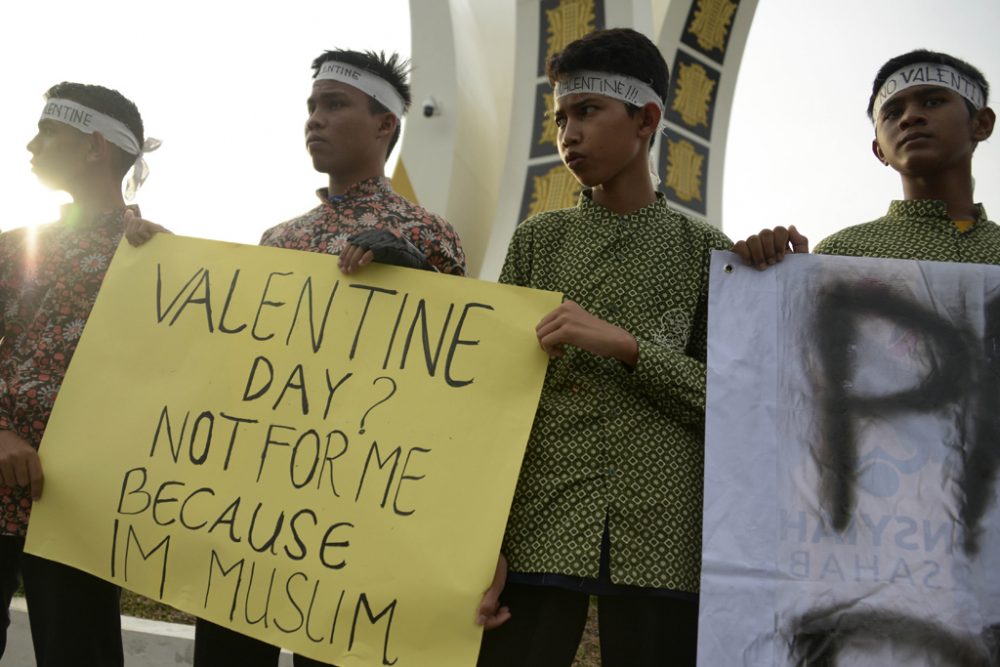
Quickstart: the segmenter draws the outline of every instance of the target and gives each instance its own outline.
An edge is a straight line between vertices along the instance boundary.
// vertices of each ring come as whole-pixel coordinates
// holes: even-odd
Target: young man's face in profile
[[[945,170],[949,167],[970,163],[975,141],[973,137],[973,120],[963,98],[952,90],[935,86],[916,86],[897,93],[882,106],[875,121],[876,138],[873,146],[876,156],[901,174],[914,176],[929,175]]]
[[[369,106],[370,98],[358,89],[341,82],[323,79],[314,81],[312,92],[307,102],[309,115],[305,127],[306,146],[317,171],[329,174],[348,174],[371,158],[372,154],[383,151],[377,144],[378,133],[383,114],[372,114]]]
[[[38,132],[25,147],[32,155],[31,162],[32,170],[43,184],[54,189],[61,190],[71,189],[78,180],[80,175],[86,168],[86,157],[90,143],[88,136],[68,125],[48,119],[44,119],[38,122]]]

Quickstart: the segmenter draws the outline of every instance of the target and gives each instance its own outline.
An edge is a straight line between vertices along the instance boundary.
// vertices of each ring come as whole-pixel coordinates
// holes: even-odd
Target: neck
[[[340,177],[329,175],[327,191],[329,196],[337,196],[342,195],[359,183],[374,177],[384,175],[381,173],[373,173],[368,175],[355,177]]]
[[[90,218],[101,214],[123,209],[125,204],[121,191],[121,183],[107,182],[89,186],[70,193],[73,199],[73,204],[84,218]]]
[[[902,176],[904,194],[905,200],[918,200],[922,199],[939,200],[945,202],[948,213],[952,220],[967,220],[974,219],[976,215],[976,210],[973,199],[973,184],[970,170],[946,172],[942,175],[937,175],[933,178],[918,176]]]
[[[376,177],[384,176],[385,165],[384,160],[377,160],[371,159],[349,171],[334,173],[328,173],[328,195],[333,196],[341,195],[354,186],[363,181]]]
[[[595,203],[619,215],[628,214],[652,204],[656,198],[655,191],[649,174],[647,161],[643,159],[618,174],[612,179],[605,183],[594,187],[592,191],[592,198]]]

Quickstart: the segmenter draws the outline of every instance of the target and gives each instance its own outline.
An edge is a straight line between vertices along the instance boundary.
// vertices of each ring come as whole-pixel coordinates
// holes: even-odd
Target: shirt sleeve
[[[838,254],[836,251],[836,240],[831,236],[820,241],[811,251],[814,254],[822,254],[833,255]]]
[[[509,245],[498,283],[530,287],[532,240],[530,226],[523,224],[516,228]]]
[[[270,228],[263,233],[258,245],[263,246],[274,246],[278,245],[274,242],[275,230],[277,228]]]
[[[17,244],[13,242],[12,233],[0,233],[0,340],[4,339],[4,333],[6,329],[6,322],[7,306],[15,293],[15,268],[18,262],[15,248]]]
[[[657,344],[643,337],[635,336],[638,344],[638,361],[631,375],[631,380],[637,391],[673,415],[679,422],[691,425],[703,424],[706,400],[708,312],[708,287],[711,250],[728,250],[733,244],[721,231],[714,230],[706,239],[703,259],[697,278],[700,282],[699,297],[686,348],[683,352]]]
[[[629,378],[636,391],[674,416],[678,422],[693,425],[704,421],[705,401],[706,365],[703,361],[660,345],[636,335],[639,353],[637,364]]]
[[[0,347],[5,346],[6,315],[13,288],[13,274],[12,270],[15,260],[12,254],[9,234],[0,234]],[[11,416],[6,409],[4,397],[0,397],[0,430],[13,430]]]
[[[429,263],[442,273],[461,276],[466,275],[466,260],[463,248],[459,237],[450,224],[435,215],[433,221],[432,234],[435,238],[431,244],[421,243]]]

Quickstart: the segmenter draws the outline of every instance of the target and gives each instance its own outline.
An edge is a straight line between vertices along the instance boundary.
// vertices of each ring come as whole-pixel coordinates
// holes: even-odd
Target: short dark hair
[[[984,104],[988,102],[989,90],[989,85],[981,71],[967,62],[947,54],[922,49],[918,49],[893,58],[886,62],[879,70],[873,82],[871,95],[868,102],[867,115],[874,123],[873,110],[876,96],[887,79],[901,68],[911,64],[924,62],[949,66],[953,68],[982,88],[984,95]],[[968,100],[964,100],[971,115],[976,113],[976,109]]]
[[[590,70],[626,75],[650,84],[665,106],[669,82],[669,68],[662,54],[649,38],[634,30],[626,28],[615,28],[594,31],[570,43],[560,52],[553,55],[546,64],[546,72],[549,82],[554,85],[557,81],[577,71]],[[634,115],[640,108],[635,105],[624,102],[630,115]],[[655,133],[649,146],[655,142]]]
[[[140,146],[145,141],[143,120],[135,104],[118,91],[97,85],[68,82],[62,82],[51,87],[44,93],[44,99],[66,99],[91,108],[123,123],[134,135]],[[135,162],[135,155],[131,155],[112,143],[112,148],[116,151],[118,171],[123,178]]]
[[[412,100],[411,89],[408,81],[409,73],[409,62],[395,53],[388,55],[383,51],[359,51],[337,49],[326,51],[312,62],[314,79],[323,64],[329,61],[340,62],[363,69],[381,78],[391,85],[401,97],[404,103],[403,110],[404,114],[409,110]],[[369,96],[369,108],[372,115],[390,112],[383,104]],[[400,136],[401,128],[397,123],[397,128],[388,145],[386,157],[391,153]]]

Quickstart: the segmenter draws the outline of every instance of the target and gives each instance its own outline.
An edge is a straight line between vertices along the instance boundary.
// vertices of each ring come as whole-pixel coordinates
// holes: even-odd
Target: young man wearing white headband
[[[876,133],[871,146],[877,159],[900,174],[905,199],[893,201],[884,217],[837,232],[818,244],[814,252],[825,254],[974,263],[1000,264],[1000,227],[988,220],[984,207],[973,200],[972,158],[978,144],[991,136],[997,116],[988,105],[989,84],[977,68],[950,55],[920,49],[888,60],[877,73],[867,108]],[[808,241],[793,227],[761,231],[733,247],[747,263],[761,269],[780,261],[786,252],[808,252]]]
[[[495,585],[485,594],[476,619],[485,627],[479,667],[570,667],[585,625],[590,596],[597,596],[602,663],[606,666],[694,665],[700,569],[708,267],[710,251],[732,245],[722,232],[671,209],[652,181],[647,157],[659,129],[668,85],[668,67],[654,43],[634,30],[598,31],[572,43],[548,62],[547,73],[554,90],[560,157],[585,188],[576,207],[537,215],[515,229],[500,282],[565,292],[567,300],[539,323],[535,333],[551,359],[509,518]]]
[[[305,214],[266,231],[260,244],[340,255],[340,266],[349,274],[373,260],[460,275],[465,274],[465,259],[459,238],[449,223],[393,192],[390,180],[384,175],[385,163],[399,137],[401,119],[411,103],[405,63],[395,54],[387,58],[384,54],[341,50],[326,52],[313,62],[314,78],[312,93],[307,102],[309,116],[305,128],[306,146],[316,170],[328,176],[328,186],[316,192],[320,204]]]
[[[22,553],[32,501],[43,495],[43,472],[37,452],[57,394],[109,264],[122,235],[126,210],[121,181],[130,170],[137,170],[133,184],[145,177],[141,156],[145,143],[142,119],[134,104],[116,91],[93,85],[61,83],[48,90],[37,134],[28,144],[32,167],[41,182],[54,189],[68,192],[73,198],[58,222],[31,230],[22,228],[0,234],[0,491],[0,533],[0,580],[5,611],[21,571],[36,659],[38,666],[123,665],[119,609],[120,590],[110,583],[64,565]]]
[[[340,255],[339,264],[344,273],[353,273],[373,261],[460,275],[465,274],[465,260],[459,237],[446,221],[392,192],[390,181],[384,175],[385,163],[400,135],[400,121],[411,102],[405,63],[395,54],[387,58],[384,54],[341,50],[326,52],[313,62],[314,82],[307,104],[309,114],[305,127],[306,146],[316,170],[328,176],[328,186],[316,192],[321,204],[306,214],[265,231],[260,245]],[[196,629],[194,664],[198,667],[237,665],[244,667],[276,667],[279,656],[279,648],[200,619]],[[297,667],[326,664],[296,655],[293,662]],[[147,224],[146,235],[157,230]]]

